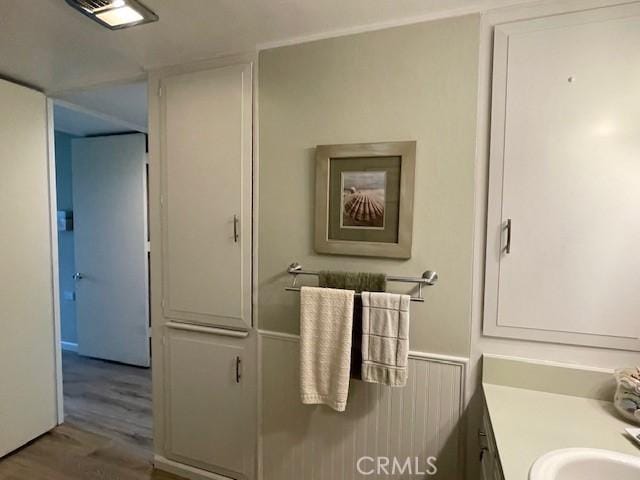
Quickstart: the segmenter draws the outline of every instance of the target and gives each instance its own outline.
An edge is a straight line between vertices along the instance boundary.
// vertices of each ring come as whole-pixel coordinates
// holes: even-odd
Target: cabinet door
[[[251,357],[247,349],[248,340],[215,335],[177,330],[167,328],[165,351],[166,377],[165,381],[166,447],[167,456],[177,461],[234,478],[247,478],[251,476],[253,453],[253,425],[251,381],[253,377],[247,366]]]
[[[161,207],[162,211],[163,305],[165,317],[181,321],[239,329],[251,328],[250,300],[251,224],[251,140],[252,122],[251,65],[236,65],[228,67],[166,77],[161,82],[160,95],[162,186]]]
[[[636,293],[640,280],[640,256],[633,254],[640,240],[637,206],[640,202],[638,155],[640,148],[640,107],[630,98],[637,98],[640,70],[629,66],[640,64],[640,4],[631,4],[498,25],[495,30],[490,180],[485,288],[485,334],[534,340],[633,350],[640,350],[640,296]]]

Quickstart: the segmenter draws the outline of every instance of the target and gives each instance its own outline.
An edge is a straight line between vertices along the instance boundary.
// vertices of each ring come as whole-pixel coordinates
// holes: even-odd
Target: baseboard
[[[158,469],[189,480],[232,480],[228,477],[210,472],[170,460],[160,455],[154,455],[154,466]]]
[[[76,343],[71,342],[61,341],[61,346],[62,350],[66,351],[77,352],[78,350],[78,344]]]

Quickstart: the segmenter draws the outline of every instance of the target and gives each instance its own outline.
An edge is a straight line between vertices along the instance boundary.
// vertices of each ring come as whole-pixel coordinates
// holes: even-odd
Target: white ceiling
[[[373,25],[380,26],[451,13],[467,13],[529,0],[142,0],[161,17],[159,22],[119,31],[110,31],[93,22],[68,6],[64,0],[0,0],[0,75],[18,80],[52,92],[142,76],[146,69],[195,61],[222,55],[253,51],[256,46],[310,36],[320,36]]]
[[[108,85],[95,88],[75,90],[55,95],[55,98],[81,107],[81,110],[89,110],[83,113],[97,112],[103,121],[119,124],[120,131],[124,128],[135,131],[147,132],[147,85],[145,80],[140,82]]]
[[[73,105],[54,103],[54,130],[82,137],[86,136],[105,135],[128,132],[139,131],[123,123],[116,118],[104,116],[96,112],[88,111]]]

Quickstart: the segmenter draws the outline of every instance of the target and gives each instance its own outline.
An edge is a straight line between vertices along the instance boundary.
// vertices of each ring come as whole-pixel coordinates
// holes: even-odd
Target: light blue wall
[[[74,300],[65,300],[65,292],[72,293],[76,290],[72,276],[75,271],[74,244],[74,231],[69,231],[58,232],[59,270],[61,321],[61,333],[62,341],[77,343],[76,305]],[[72,136],[61,132],[55,131],[55,140],[56,189],[57,199],[57,210],[73,210],[71,140]]]

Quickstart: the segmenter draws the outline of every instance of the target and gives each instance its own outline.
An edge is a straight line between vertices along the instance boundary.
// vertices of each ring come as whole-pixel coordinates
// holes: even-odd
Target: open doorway
[[[149,299],[149,243],[147,215],[147,103],[146,82],[137,82],[63,93],[54,102],[55,157],[58,228],[59,300],[65,425],[73,432],[87,432],[113,444],[117,448],[150,460],[152,453],[152,432]]]

